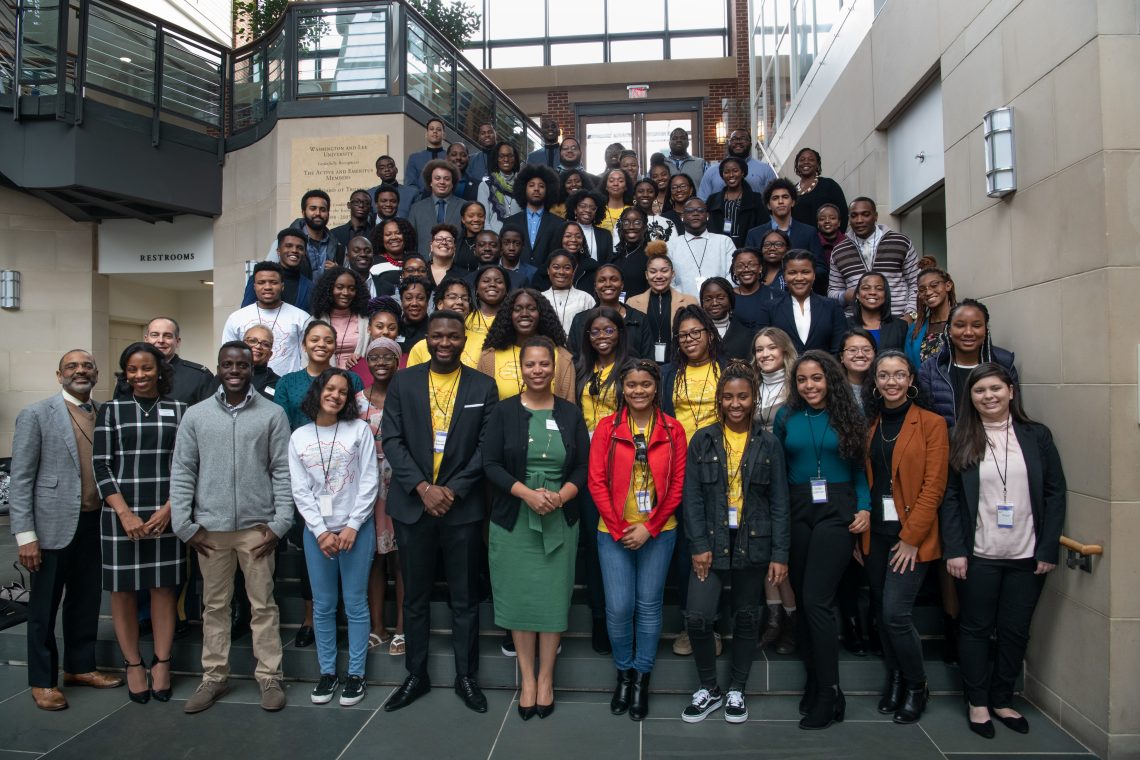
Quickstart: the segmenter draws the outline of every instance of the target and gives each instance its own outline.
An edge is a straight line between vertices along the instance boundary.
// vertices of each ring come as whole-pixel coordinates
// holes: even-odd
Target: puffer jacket
[[[956,421],[957,411],[957,401],[954,396],[950,375],[951,349],[949,341],[945,341],[937,355],[925,361],[919,368],[918,377],[919,386],[927,393],[932,402],[932,411],[942,415],[946,419],[948,426],[953,427]],[[1020,382],[1014,364],[1014,352],[992,345],[992,361],[1004,367],[1010,374],[1016,386]]]

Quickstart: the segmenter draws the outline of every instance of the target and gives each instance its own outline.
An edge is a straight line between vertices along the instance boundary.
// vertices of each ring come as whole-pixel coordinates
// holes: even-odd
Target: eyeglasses
[[[601,337],[611,337],[617,333],[616,327],[604,327],[602,328],[592,328],[589,332],[590,337],[596,338]]]
[[[921,295],[922,294],[932,291],[936,289],[940,289],[947,284],[943,281],[938,281],[928,286],[917,286],[917,293]]]
[[[700,215],[708,213],[707,208],[701,207],[697,208],[684,208],[683,211],[684,214],[695,214]]]
[[[770,241],[762,244],[762,249],[767,250],[784,249],[788,246],[782,241]]]
[[[851,347],[843,349],[843,353],[849,356],[874,356],[874,349],[870,347]]]
[[[698,341],[707,332],[703,327],[685,332],[678,333],[678,341],[681,342]]]
[[[882,383],[886,382],[893,379],[897,382],[904,382],[908,380],[910,376],[910,373],[905,371],[898,371],[893,373],[882,372],[876,373],[876,381]]]
[[[639,229],[645,227],[645,222],[638,218],[639,219],[630,219],[622,220],[621,224],[624,227],[632,229]]]
[[[259,340],[255,338],[249,338],[244,340],[245,344],[251,347],[258,347],[266,349],[272,349],[273,345],[274,345],[272,340]]]
[[[367,206],[371,205],[371,201],[368,199],[363,199],[358,198],[350,200],[349,205],[354,206]]]
[[[432,242],[436,243],[440,245],[449,246],[454,245],[454,240],[450,236],[443,235],[439,236],[432,237]]]
[[[367,357],[369,361],[380,365],[398,365],[399,358],[389,352],[385,352],[379,355],[371,354]]]

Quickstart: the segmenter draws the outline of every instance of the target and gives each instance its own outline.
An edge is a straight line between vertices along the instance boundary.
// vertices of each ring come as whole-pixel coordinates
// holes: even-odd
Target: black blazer
[[[729,358],[739,359],[752,364],[753,360],[752,342],[755,332],[746,327],[737,317],[732,317],[725,334],[721,339],[721,354]]]
[[[807,350],[823,350],[837,356],[841,346],[842,337],[848,329],[845,314],[837,301],[813,293],[810,297],[811,319],[807,342],[801,341],[796,326],[793,311],[793,297],[788,293],[778,301],[766,307],[761,315],[762,326],[773,326],[779,328],[789,335],[798,353],[802,354]]]
[[[889,317],[881,322],[877,341],[876,354],[888,350],[904,351],[908,327],[908,323],[903,318]],[[849,329],[863,326],[856,322],[854,318],[848,318],[847,323]]]
[[[724,190],[714,193],[707,198],[708,218],[708,229],[712,232],[729,235],[737,247],[741,247],[748,232],[755,227],[769,223],[770,215],[763,203],[761,194],[755,192],[745,181],[742,185],[742,194],[734,225],[729,233],[724,231],[725,204]]]
[[[486,441],[482,451],[482,463],[491,486],[491,520],[506,530],[513,530],[523,505],[520,499],[509,492],[516,482],[525,482],[529,435],[528,428],[531,413],[521,404],[521,396],[512,396],[499,403],[491,413],[488,423]],[[566,452],[566,458],[563,468],[563,482],[573,483],[582,495],[586,485],[590,442],[588,432],[581,412],[577,406],[559,397],[554,397],[553,418],[557,424]],[[568,525],[576,524],[579,513],[577,498],[564,504],[562,511]]]
[[[543,213],[533,247],[530,243],[526,214],[526,208],[504,220],[504,226],[509,225],[516,226],[524,232],[523,239],[523,251],[521,257],[522,262],[533,264],[540,273],[545,271],[546,258],[550,252],[561,247],[561,242],[565,221],[552,213],[548,209]]]
[[[446,524],[465,524],[480,521],[485,512],[481,450],[487,417],[499,398],[495,382],[487,376],[466,366],[462,367],[438,480],[432,479],[434,438],[431,420],[428,381],[430,362],[399,371],[389,386],[381,428],[383,452],[392,468],[392,481],[387,501],[388,514],[394,519],[412,525],[425,515],[423,502],[415,490],[420,482],[436,483],[449,488],[455,493],[456,499],[449,511],[440,519]]]
[[[1022,423],[1014,421],[1014,431],[1025,461],[1030,491],[1030,505],[1034,520],[1036,560],[1058,565],[1060,538],[1065,518],[1067,485],[1059,455],[1048,428],[1041,423]],[[975,466],[963,472],[958,472],[951,466],[944,499],[939,512],[944,559],[973,556],[980,487],[979,466]]]

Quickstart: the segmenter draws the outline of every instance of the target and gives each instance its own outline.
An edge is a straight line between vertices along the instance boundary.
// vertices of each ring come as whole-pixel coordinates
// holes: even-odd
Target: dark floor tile
[[[1024,700],[1015,700],[1015,708],[1025,716],[1030,725],[1030,732],[1026,736],[1016,733],[995,721],[995,738],[987,740],[970,732],[967,725],[966,708],[961,697],[933,697],[921,722],[923,728],[943,753],[1000,753],[1004,752],[1029,753],[1086,753],[1087,749],[1050,719]]]
[[[28,688],[28,670],[24,667],[9,666],[5,665],[0,667],[0,702]]]
[[[625,760],[634,760],[638,755],[641,728],[639,724],[624,716],[611,716],[607,707],[595,704],[567,703],[556,700],[555,712],[546,719],[533,718],[525,722],[520,718],[514,705],[510,708],[490,760],[506,760],[534,756],[538,747],[551,752],[560,751],[562,757],[601,757]]]
[[[19,759],[28,760],[33,760],[43,756],[36,753],[25,752],[0,749],[0,760],[15,760]]]
[[[801,717],[798,710],[799,696],[769,696],[751,695],[746,697],[750,721],[781,721],[798,722]],[[863,696],[848,696],[845,721],[878,722],[891,723],[891,716],[878,713],[876,708],[879,697]],[[651,702],[650,720],[679,720],[681,713],[691,700],[689,696],[666,694],[654,696]],[[723,712],[719,711],[713,715],[717,721],[723,722]]]
[[[1096,760],[1096,756],[1090,753],[1075,754],[1063,753],[1018,753],[946,753],[947,760]]]
[[[697,757],[787,759],[805,760],[843,757],[902,758],[909,760],[943,760],[943,756],[918,726],[898,726],[877,722],[846,721],[822,731],[803,731],[793,722],[759,720],[737,725],[727,724],[719,712],[699,724],[686,724],[681,721],[646,721],[641,739],[643,760]]]
[[[61,744],[114,711],[132,709],[143,710],[147,707],[129,703],[125,688],[106,690],[74,688],[63,690],[69,702],[68,710],[49,712],[37,709],[29,693],[19,693],[0,704],[0,747],[10,750],[44,753]],[[26,674],[24,668],[11,668],[16,671]]]

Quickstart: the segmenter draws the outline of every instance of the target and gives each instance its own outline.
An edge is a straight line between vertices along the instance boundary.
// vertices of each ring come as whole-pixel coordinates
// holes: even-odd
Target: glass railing
[[[0,109],[17,109],[17,117],[50,115],[82,121],[82,100],[91,99],[152,117],[156,142],[162,121],[220,138],[246,134],[244,144],[266,132],[287,102],[289,116],[388,113],[405,110],[398,98],[408,98],[470,140],[483,122],[494,122],[501,138],[514,142],[524,154],[542,144],[538,126],[417,12],[397,0],[366,2],[347,0],[291,4],[275,26],[255,42],[233,51],[115,0],[0,0]],[[83,97],[75,100],[76,82]]]

